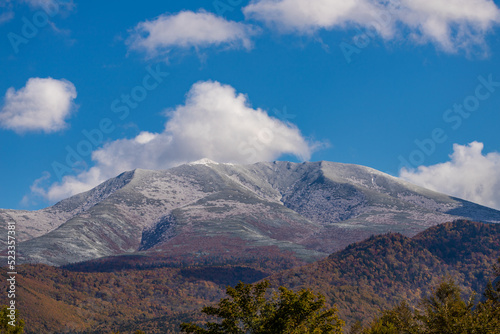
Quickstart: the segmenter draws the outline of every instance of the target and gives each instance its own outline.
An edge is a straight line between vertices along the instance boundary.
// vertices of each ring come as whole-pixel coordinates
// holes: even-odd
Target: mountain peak
[[[186,165],[206,165],[213,164],[218,165],[219,163],[214,161],[207,158],[202,158],[202,159],[192,162],[191,162]]]

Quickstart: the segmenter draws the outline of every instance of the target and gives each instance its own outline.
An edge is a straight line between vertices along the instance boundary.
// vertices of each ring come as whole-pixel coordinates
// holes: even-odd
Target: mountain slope
[[[71,197],[60,202],[51,207],[35,211],[0,209],[0,222],[2,226],[6,226],[8,222],[16,222],[16,233],[18,241],[26,241],[43,235],[55,229],[73,217],[86,211],[103,200],[110,196],[130,182],[133,176],[134,172],[126,172],[103,183],[91,190]]]
[[[245,165],[220,164],[204,161],[161,171],[134,170],[107,181],[89,192],[65,200],[50,208],[39,211],[20,219],[23,213],[0,211],[0,219],[16,219],[24,240],[20,247],[25,262],[59,265],[106,256],[130,253],[161,253],[168,256],[207,257],[251,255],[268,252],[278,257],[293,258],[308,262],[321,258],[352,243],[372,235],[393,231],[412,236],[430,226],[459,218],[465,218],[496,223],[500,221],[500,212],[428,190],[366,167],[328,162],[296,163],[280,162]],[[56,217],[49,222],[38,222],[36,216],[48,213]]]

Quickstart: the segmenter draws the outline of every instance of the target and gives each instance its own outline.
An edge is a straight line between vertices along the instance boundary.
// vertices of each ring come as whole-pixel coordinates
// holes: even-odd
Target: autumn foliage
[[[180,333],[180,323],[203,324],[214,320],[209,315],[199,312],[203,307],[215,305],[226,296],[226,286],[235,287],[239,281],[249,284],[267,280],[273,290],[281,286],[288,291],[314,291],[315,296],[324,295],[324,309],[338,308],[337,316],[346,322],[346,332],[358,322],[358,329],[371,325],[373,320],[405,302],[408,307],[400,316],[422,309],[419,303],[438,287],[442,277],[450,276],[462,296],[471,296],[473,291],[479,292],[474,301],[479,301],[488,281],[495,278],[493,265],[500,256],[500,225],[458,221],[433,227],[411,238],[395,233],[370,237],[365,241],[353,244],[321,261],[303,265],[282,257],[263,257],[254,259],[231,257],[220,259],[212,258],[198,261],[148,257],[117,257],[82,263],[60,268],[43,265],[22,265],[18,267],[18,291],[16,303],[21,318],[25,320],[25,333],[39,334],[60,332],[79,333],[103,333],[118,332],[125,334],[141,330],[149,334],[160,333]],[[491,286],[488,293],[498,302],[499,294]],[[0,304],[7,304],[6,296],[0,295]],[[0,285],[6,282],[5,277],[0,280]]]

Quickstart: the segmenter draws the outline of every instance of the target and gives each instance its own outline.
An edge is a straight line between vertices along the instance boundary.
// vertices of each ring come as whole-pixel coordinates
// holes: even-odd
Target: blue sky
[[[263,160],[324,160],[365,165],[427,187],[500,209],[500,144],[498,132],[500,121],[500,18],[499,3],[486,0],[427,0],[395,2],[322,0],[236,1],[123,1],[119,2],[29,0],[0,3],[0,104],[0,208],[37,209],[84,190],[126,170],[137,168],[166,168],[205,157],[222,162],[251,163]]]

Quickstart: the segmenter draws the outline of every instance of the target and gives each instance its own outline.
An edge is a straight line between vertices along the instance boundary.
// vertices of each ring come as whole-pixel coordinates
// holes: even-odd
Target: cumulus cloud
[[[143,51],[150,57],[167,54],[174,48],[181,48],[185,49],[194,48],[200,48],[214,46],[223,46],[231,48],[238,47],[251,48],[252,44],[250,37],[256,31],[250,26],[245,24],[227,20],[210,13],[202,11],[197,12],[187,11],[183,11],[176,14],[164,14],[151,21],[142,22],[137,25],[131,34],[127,42],[132,49]]]
[[[4,98],[4,104],[0,112],[0,126],[6,129],[10,129],[18,133],[23,133],[31,131],[42,131],[46,133],[55,132],[64,129],[67,125],[66,120],[74,109],[73,101],[77,96],[76,88],[72,83],[64,79],[60,80],[49,78],[30,78],[24,87],[16,91],[13,87],[8,89]]]
[[[455,52],[460,49],[468,49],[475,46],[484,47],[484,38],[487,32],[500,21],[500,10],[492,0],[394,0],[390,1],[370,0],[318,0],[313,2],[305,0],[255,0],[243,9],[247,18],[254,18],[285,31],[304,33],[310,33],[322,29],[347,28],[355,28],[360,27],[377,31],[381,37],[387,39],[394,38],[399,30],[400,35],[408,32],[408,37],[420,43],[432,42],[446,52]]]
[[[450,161],[430,166],[421,166],[414,170],[408,170],[404,168],[400,171],[400,177],[408,181],[427,188],[500,210],[500,153],[494,152],[483,154],[483,143],[477,142],[473,142],[468,145],[462,145],[454,144],[453,148],[454,152],[450,155]]]
[[[219,162],[239,163],[244,164],[273,160],[284,154],[294,155],[303,160],[309,159],[312,153],[320,144],[306,140],[296,126],[269,116],[264,110],[251,108],[246,96],[237,93],[233,87],[210,81],[195,83],[187,95],[185,103],[167,112],[168,119],[162,132],[154,133],[143,131],[133,138],[116,140],[93,152],[92,157],[95,166],[77,175],[64,177],[61,183],[55,183],[46,191],[40,191],[40,186],[35,189],[38,194],[42,193],[48,200],[55,201],[89,189],[103,181],[125,171],[137,168],[154,169],[164,169],[205,158]]]

